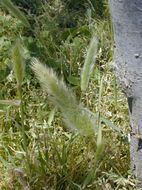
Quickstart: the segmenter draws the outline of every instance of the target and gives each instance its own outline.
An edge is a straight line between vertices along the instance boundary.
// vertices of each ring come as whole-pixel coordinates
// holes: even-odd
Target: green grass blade
[[[98,104],[98,111],[100,114],[101,110],[101,103],[102,99],[103,85],[103,76],[100,81],[99,89],[99,93]]]
[[[47,122],[49,126],[51,126],[54,119],[55,114],[56,110],[56,108],[53,108],[49,114],[48,121]]]
[[[121,138],[126,140],[126,142],[128,142],[128,138],[127,135],[122,129],[115,125],[108,119],[102,116],[100,118],[101,122],[105,123],[106,127],[107,126],[117,133],[118,136],[123,137]]]
[[[90,185],[89,184],[92,180],[94,178],[94,174],[95,172],[93,168],[88,174],[85,179],[82,186],[84,187],[81,189],[84,189],[88,186],[86,185]]]
[[[8,105],[13,106],[20,106],[21,100],[0,100],[0,104],[5,105],[7,105],[10,106]]]
[[[104,144],[102,143],[98,145],[97,148],[96,152],[95,153],[95,163],[93,167],[88,173],[84,180],[82,185],[82,189],[86,189],[86,188],[91,182],[92,181],[95,179],[96,175],[96,173],[98,169],[99,168],[101,163],[100,164],[100,160],[103,154],[104,148]]]
[[[12,15],[16,17],[20,20],[22,21],[20,22],[22,22],[24,26],[29,27],[30,27],[30,24],[25,16],[18,8],[18,7],[15,6],[11,1],[12,0],[1,0],[0,2],[4,7],[10,11]]]
[[[87,89],[90,77],[92,73],[94,67],[95,61],[96,63],[96,58],[98,47],[98,42],[96,38],[97,37],[93,37],[90,43],[87,53],[84,65],[82,70],[81,79],[81,90],[84,91]]]

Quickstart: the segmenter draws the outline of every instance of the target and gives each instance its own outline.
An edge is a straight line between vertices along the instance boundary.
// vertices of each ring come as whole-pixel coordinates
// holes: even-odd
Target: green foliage
[[[13,4],[11,1],[12,0],[1,0],[1,4],[7,9],[11,12],[11,14],[15,16],[16,17],[21,20],[21,22],[25,25],[23,26],[30,27],[30,25],[28,21],[22,12],[15,6]]]
[[[130,169],[129,142],[128,143],[129,123],[126,99],[117,87],[114,76],[111,71],[111,64],[113,50],[111,32],[111,27],[107,10],[107,4],[105,0],[80,0],[76,1],[72,0],[54,0],[42,1],[42,5],[34,4],[35,0],[13,0],[14,3],[21,7],[19,9],[27,13],[26,18],[30,21],[31,29],[24,27],[22,23],[19,19],[11,17],[4,9],[0,11],[0,33],[1,41],[0,45],[1,49],[0,62],[0,77],[4,74],[0,83],[0,170],[0,189],[28,189],[33,190],[37,189],[68,190],[83,190],[121,189],[128,190],[135,189],[136,181],[131,174]],[[87,75],[90,81],[85,92],[81,93],[80,84],[81,69],[86,58],[87,49],[90,39],[95,35],[99,43],[95,65],[91,75]],[[13,61],[17,61],[21,64],[23,55],[26,62],[25,74],[24,81],[22,76],[18,74],[17,81],[9,66],[12,62],[11,52],[13,51]],[[34,67],[42,80],[47,92],[42,91],[38,82],[29,68],[30,56],[38,58],[47,65],[46,67],[35,61],[38,67]],[[91,135],[88,137],[85,133],[94,134],[94,130],[92,130],[92,124],[97,130],[96,135]],[[19,36],[23,43],[14,46]],[[78,134],[78,130],[71,130],[77,127],[81,128],[82,135]],[[17,89],[17,82],[20,78],[21,83],[20,89]],[[25,47],[29,50],[29,57],[25,56]],[[22,64],[18,69],[20,74],[22,73]],[[66,123],[62,122],[62,115],[65,119]],[[21,48],[21,44],[25,46],[24,51]],[[8,71],[4,68],[8,64]],[[38,10],[33,10],[36,5]],[[60,108],[61,114],[56,108]],[[15,59],[15,55],[20,57]],[[65,126],[70,126],[70,130]]]
[[[105,11],[105,7],[107,3],[107,1],[105,0],[81,0],[75,1],[77,0],[63,0],[63,1],[66,5],[69,8],[67,9],[71,9],[73,12],[73,9],[80,9],[80,7],[81,7],[85,9],[86,5],[87,4],[92,7],[93,10],[95,14],[96,15],[101,18],[104,18],[102,17],[107,16],[106,12]]]
[[[9,65],[10,65],[11,62],[10,57],[10,51],[12,47],[12,44],[15,40],[20,33],[21,35],[22,28],[21,23],[17,20],[13,18],[9,15],[7,15],[0,10],[0,27],[1,25],[0,32],[0,49],[1,53],[0,58],[0,71],[2,68],[4,73],[4,68]]]
[[[13,62],[13,69],[15,73],[17,84],[17,90],[20,101],[20,106],[21,122],[21,131],[23,138],[23,143],[24,149],[26,152],[27,148],[27,142],[25,133],[24,118],[24,109],[22,89],[22,84],[24,77],[25,71],[24,52],[23,54],[24,50],[24,49],[21,44],[20,40],[17,40],[17,41],[12,50],[12,57],[11,55]]]
[[[12,0],[12,2],[18,6],[18,7],[24,11],[26,10],[26,12],[29,12],[33,14],[38,14],[38,8],[40,8],[41,4],[42,1],[32,0]]]
[[[106,7],[108,3],[108,1],[104,0],[90,0],[89,2],[91,3],[94,9],[94,11],[99,17],[104,18],[102,17],[106,18],[108,15],[109,14],[105,11],[107,11]]]

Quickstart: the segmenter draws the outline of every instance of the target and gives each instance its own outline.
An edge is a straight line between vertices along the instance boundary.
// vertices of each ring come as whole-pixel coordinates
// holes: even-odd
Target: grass
[[[1,132],[1,172],[1,188],[13,189],[16,187],[20,189],[25,184],[31,189],[43,189],[43,187],[53,189],[80,189],[84,187],[84,181],[95,165],[96,139],[95,137],[89,138],[81,136],[77,133],[70,133],[66,128],[60,117],[60,113],[56,111],[49,125],[48,121],[52,108],[46,99],[46,95],[39,89],[33,89],[26,102],[30,99],[31,101],[26,105],[26,109],[29,110],[25,123],[29,129],[27,132],[29,142],[28,149],[28,163],[30,164],[30,168],[26,166],[25,153],[21,145],[22,138],[16,126],[16,122],[10,128],[7,133],[3,125],[3,129]],[[134,189],[134,183],[133,178],[130,178],[129,167],[129,144],[114,131],[109,128],[109,124],[101,123],[103,127],[103,136],[105,149],[101,159],[98,164],[96,174],[85,189],[97,189],[108,188],[113,189],[121,187],[125,187],[125,189]],[[101,115],[107,118],[110,122],[114,122],[116,126],[124,130],[124,134],[128,132],[127,127],[129,124],[126,103],[124,97],[119,90],[117,93],[118,101],[116,107],[115,104],[114,92],[109,90],[114,86],[113,81],[112,74],[109,70],[104,75],[104,82],[107,77],[107,86],[103,84],[102,100],[100,110]],[[89,87],[88,94],[83,95],[82,100],[92,111],[97,112],[98,106],[97,107],[99,92],[97,93],[99,89],[99,79],[96,79],[98,73],[98,69],[93,78],[92,78]],[[12,117],[14,112],[18,114],[16,108],[11,108],[8,119],[10,120],[5,123],[5,126],[12,125]],[[27,95],[26,89],[23,93]],[[91,93],[96,90],[95,95]],[[14,118],[14,122],[18,119]],[[16,173],[18,170],[20,174]],[[21,182],[24,180],[25,178],[25,182]]]
[[[23,146],[23,136],[21,133],[21,121],[22,117],[19,105],[14,101],[19,99],[17,92],[17,79],[12,71],[7,74],[0,83],[0,121],[0,189],[5,190],[14,190],[18,189],[31,190],[39,189],[62,190],[100,190],[105,189],[116,190],[135,189],[136,180],[132,175],[130,169],[129,144],[128,140],[129,128],[129,118],[126,98],[118,87],[114,76],[111,69],[111,64],[113,51],[111,31],[111,27],[108,15],[106,15],[107,20],[95,14],[93,8],[90,4],[85,4],[78,10],[76,6],[71,6],[72,1],[65,5],[63,1],[49,1],[49,3],[45,2],[40,15],[33,16],[35,24],[32,29],[33,33],[25,30],[19,20],[20,32],[20,38],[27,49],[25,68],[25,77],[20,81],[22,93],[22,98],[24,114],[24,119],[23,124],[26,137],[26,152]],[[94,68],[87,84],[87,90],[82,92],[80,85],[80,80],[83,67],[87,53],[90,40],[94,33],[98,40],[98,51]],[[43,91],[30,68],[30,59],[35,56],[46,65],[46,69],[42,68],[45,73],[48,67],[47,74],[41,76],[40,69],[35,69],[39,75],[39,79],[45,76]],[[69,124],[75,128],[84,126],[82,114],[82,109],[85,110],[86,118],[90,117],[95,119],[98,131],[93,134],[81,133],[77,130],[72,130]],[[17,24],[13,30],[6,28],[7,33],[2,32],[2,36],[8,38],[7,34],[12,37],[10,44],[16,40]],[[8,19],[8,25],[14,21],[16,23],[17,19],[10,16],[1,11],[1,15],[2,19]],[[5,64],[5,58],[8,53],[2,50],[2,64]],[[81,122],[77,122],[76,115],[81,116]],[[63,14],[63,9],[65,18],[61,18]],[[75,113],[72,115],[68,114],[71,112]],[[62,118],[66,118],[66,123]],[[73,22],[74,26],[69,22]]]

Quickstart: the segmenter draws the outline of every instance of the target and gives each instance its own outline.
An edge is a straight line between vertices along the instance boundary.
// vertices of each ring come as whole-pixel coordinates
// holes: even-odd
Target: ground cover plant
[[[2,78],[0,78],[0,137],[0,189],[32,189],[68,190],[83,189],[87,190],[118,189],[136,189],[135,184],[135,180],[130,171],[129,144],[129,123],[126,99],[116,84],[115,78],[111,70],[113,49],[113,44],[110,20],[108,12],[107,1],[89,1],[81,0],[76,2],[72,0],[66,1],[61,0],[49,1],[43,1],[33,13],[32,10],[32,2],[29,8],[19,0],[13,1],[14,5],[20,6],[19,10],[23,11],[21,16],[15,11],[12,15],[12,10],[7,9],[7,5],[1,4],[0,21],[2,26],[0,31],[1,41],[1,57],[0,57]],[[92,49],[95,54],[92,54]]]

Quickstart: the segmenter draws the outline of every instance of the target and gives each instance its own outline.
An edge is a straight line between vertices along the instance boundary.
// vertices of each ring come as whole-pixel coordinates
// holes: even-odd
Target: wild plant
[[[24,106],[23,97],[22,88],[22,84],[24,77],[25,69],[25,65],[23,51],[24,50],[22,46],[21,47],[21,43],[18,39],[12,50],[13,69],[14,71],[17,83],[17,89],[18,95],[20,102],[20,106],[21,122],[21,131],[23,138],[23,143],[24,149],[26,152],[27,148],[27,143],[25,130],[24,123]]]
[[[50,96],[49,97],[53,104],[59,108],[63,114],[64,120],[67,126],[71,129],[77,129],[85,135],[93,135],[95,131],[96,126],[95,125],[95,119],[90,116],[89,114],[82,105],[78,103],[75,96],[71,90],[67,88],[63,80],[59,80],[53,70],[48,68],[47,67],[42,65],[37,59],[33,59],[32,64],[32,68],[36,74],[36,75],[40,82],[43,87],[43,89],[47,91]]]
[[[64,122],[66,123],[67,127],[71,129],[72,130],[76,130],[88,137],[93,135],[95,138],[95,134],[97,134],[98,132],[97,139],[97,147],[95,155],[95,160],[96,162],[91,170],[87,175],[82,185],[84,189],[85,188],[95,176],[97,167],[101,156],[102,156],[103,148],[102,135],[102,131],[101,126],[99,126],[99,130],[96,122],[96,118],[92,115],[90,111],[86,109],[80,104],[78,104],[78,103],[75,96],[71,90],[67,88],[63,80],[59,80],[55,73],[52,69],[50,69],[43,65],[36,59],[34,58],[32,61],[32,68],[40,82],[44,90],[49,94],[49,98],[56,107],[60,109],[64,118]]]

